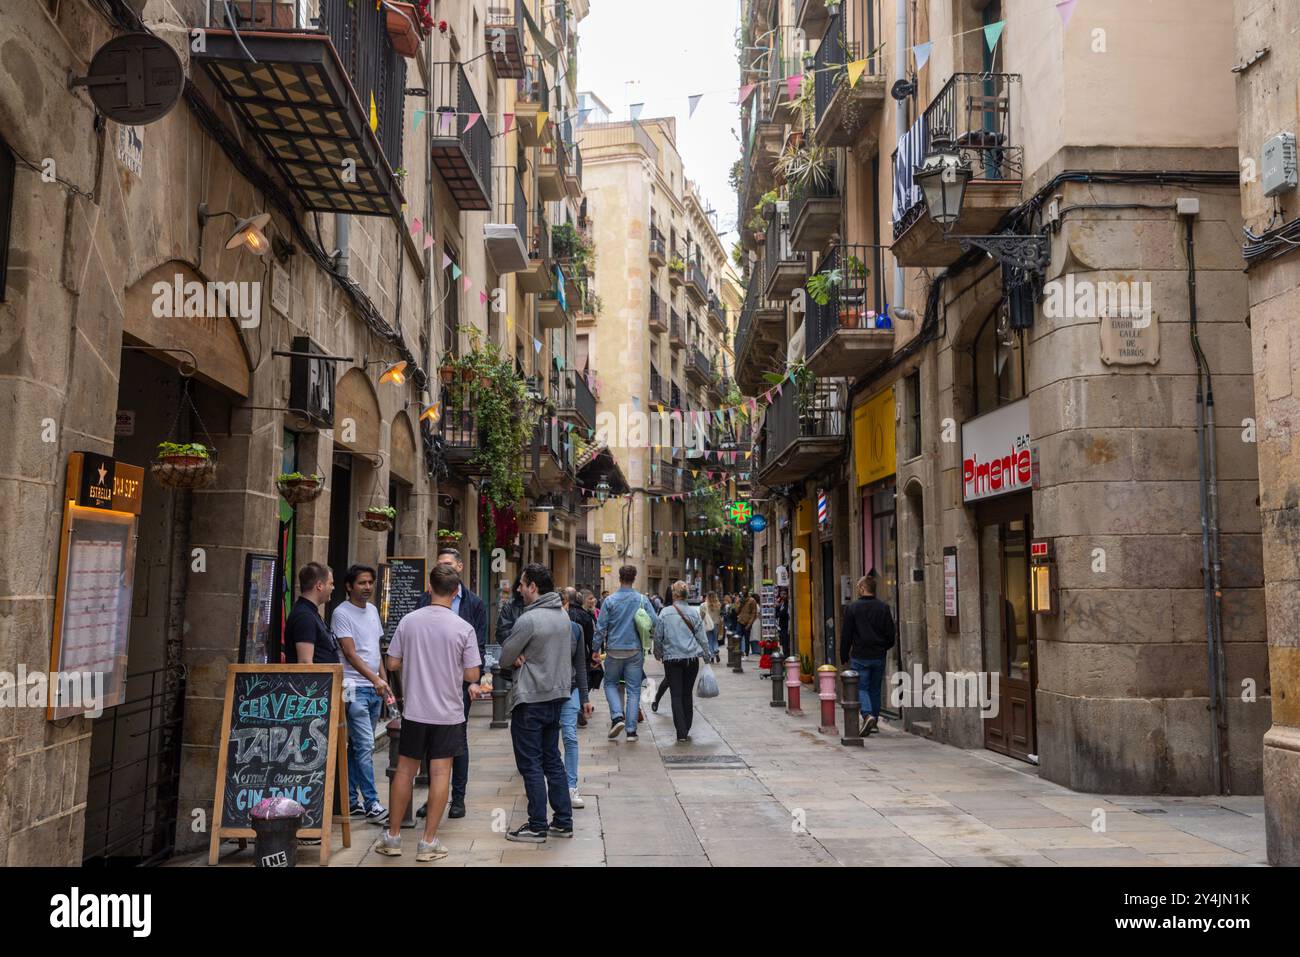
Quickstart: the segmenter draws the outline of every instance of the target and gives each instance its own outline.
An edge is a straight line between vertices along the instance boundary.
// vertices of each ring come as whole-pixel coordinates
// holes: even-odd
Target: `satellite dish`
[[[184,72],[180,57],[165,41],[150,34],[134,33],[117,36],[106,43],[93,55],[87,76],[71,79],[71,87],[85,86],[98,110],[110,119],[122,125],[146,125],[164,117],[175,105],[183,92]]]

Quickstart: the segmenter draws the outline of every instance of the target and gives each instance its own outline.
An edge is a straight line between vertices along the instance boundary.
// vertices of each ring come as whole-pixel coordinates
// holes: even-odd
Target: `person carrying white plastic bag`
[[[696,688],[696,694],[701,698],[713,698],[718,696],[720,691],[716,676],[711,666],[706,663],[701,667]]]
[[[693,718],[693,693],[696,678],[700,671],[700,659],[711,659],[703,623],[698,611],[687,603],[690,587],[682,580],[672,584],[672,605],[664,608],[655,624],[653,634],[653,651],[656,658],[664,663],[666,681],[672,696],[673,717],[678,743],[688,742]]]

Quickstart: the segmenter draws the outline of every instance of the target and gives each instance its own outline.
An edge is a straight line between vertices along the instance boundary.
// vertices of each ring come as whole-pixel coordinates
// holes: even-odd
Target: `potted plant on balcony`
[[[290,506],[294,506],[315,500],[323,493],[324,485],[324,477],[320,474],[304,475],[299,471],[287,473],[282,473],[277,477],[276,484],[280,494]]]
[[[390,530],[395,522],[397,512],[395,508],[388,506],[369,506],[364,509],[360,524],[368,529],[380,532],[386,532]]]
[[[821,188],[830,185],[832,177],[831,155],[829,149],[815,144],[802,145],[787,149],[776,163],[775,170],[792,190],[796,189],[805,193],[810,186]]]
[[[668,269],[670,273],[680,276],[684,276],[685,272],[685,262],[679,257],[674,256],[668,263]]]
[[[414,58],[418,54],[423,35],[422,20],[413,3],[396,0],[383,0],[386,17],[386,28],[394,51],[405,58]],[[423,19],[429,19],[426,11]]]
[[[437,541],[440,548],[458,548],[464,533],[450,529],[440,528],[437,534]]]
[[[201,443],[175,443],[167,441],[158,444],[155,458],[151,465],[151,473],[161,485],[171,488],[191,489],[209,487],[215,480],[215,450]]]

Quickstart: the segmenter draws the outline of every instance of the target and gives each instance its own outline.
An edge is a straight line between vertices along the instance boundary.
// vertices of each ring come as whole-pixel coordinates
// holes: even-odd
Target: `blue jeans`
[[[528,806],[528,827],[545,833],[549,828],[546,811],[548,800],[553,811],[555,825],[572,827],[572,811],[565,768],[559,749],[562,699],[546,702],[517,704],[512,713],[510,728],[517,768],[524,782]]]
[[[880,717],[882,686],[885,667],[885,658],[883,657],[867,659],[853,657],[850,660],[851,667],[859,673],[859,697],[862,716]]]
[[[718,644],[717,629],[712,629],[707,632],[708,647],[712,655],[717,656]]]
[[[359,683],[353,689],[352,700],[347,702],[349,799],[350,804],[359,792],[363,803],[367,809],[379,801],[373,771],[374,729],[380,717],[382,699],[374,687],[368,683]]]
[[[579,761],[577,727],[577,720],[581,709],[580,692],[575,688],[572,692],[570,698],[562,702],[560,713],[561,730],[564,747],[564,760],[569,790],[577,788]]]
[[[468,719],[470,713],[471,701],[469,694],[469,684],[462,681],[463,687],[463,695],[464,713],[466,720],[465,727],[465,745],[462,755],[453,759],[450,792],[452,801],[458,801],[463,803],[467,786],[469,770]]]
[[[607,656],[604,662],[605,676],[603,684],[610,710],[611,718],[625,717],[627,734],[634,734],[636,730],[636,723],[642,683],[644,675],[644,654],[638,650],[634,657],[623,659],[616,659],[612,654]],[[628,701],[625,713],[623,697],[624,688],[619,685],[620,678],[625,682]]]

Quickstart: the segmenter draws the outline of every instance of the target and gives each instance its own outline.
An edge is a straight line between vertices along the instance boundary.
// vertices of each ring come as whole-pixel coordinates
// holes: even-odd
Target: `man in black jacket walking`
[[[487,609],[482,600],[462,584],[452,602],[452,611],[474,628],[481,661],[485,661],[488,626]],[[462,818],[466,815],[465,800],[469,769],[469,750],[466,724],[465,746],[462,755],[453,759],[449,818]],[[451,548],[441,548],[435,563],[451,566],[463,578],[464,565],[458,550]],[[464,713],[467,721],[470,713],[471,701],[468,682],[463,682],[463,697]],[[427,803],[416,814],[423,819],[427,813]],[[427,592],[420,604],[420,608],[430,603]]]
[[[895,643],[895,625],[888,605],[876,597],[877,581],[873,576],[859,578],[857,585],[857,598],[845,609],[842,633],[843,637],[840,656],[842,665],[850,665],[859,675],[859,697],[864,720],[860,733],[863,737],[877,730],[885,666],[885,654]]]

